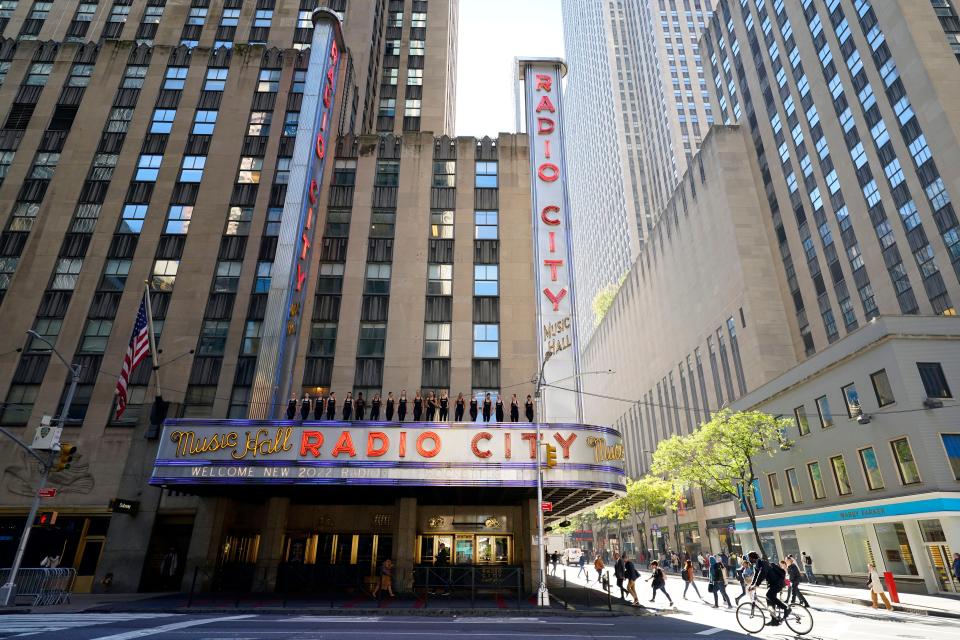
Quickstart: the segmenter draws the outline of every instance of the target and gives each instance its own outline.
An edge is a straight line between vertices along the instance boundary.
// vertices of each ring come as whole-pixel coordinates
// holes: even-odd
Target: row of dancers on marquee
[[[377,392],[369,403],[369,419],[367,415],[368,404],[360,391],[355,398],[348,391],[341,407],[342,421],[358,420],[380,421],[383,406],[386,421],[393,421],[395,413],[400,422],[406,421],[408,402],[406,391],[402,390],[398,401],[394,397],[393,392],[389,392],[384,402]],[[335,392],[331,392],[326,396],[313,399],[307,392],[299,401],[295,394],[291,395],[286,410],[287,419],[310,420],[311,412],[315,421],[336,419],[338,404]],[[480,404],[475,396],[468,401],[461,392],[453,403],[454,422],[462,422],[468,405],[470,421],[476,421],[480,415],[483,422],[490,422],[492,418],[497,422],[505,422],[505,406],[500,396],[494,401],[488,392]],[[445,391],[438,396],[430,391],[425,398],[418,389],[412,401],[412,416],[414,423],[423,420],[445,422],[449,419],[450,398]],[[520,401],[514,393],[510,403],[509,422],[520,422]],[[534,418],[534,404],[531,396],[527,394],[524,406],[524,414],[527,421],[532,422]]]

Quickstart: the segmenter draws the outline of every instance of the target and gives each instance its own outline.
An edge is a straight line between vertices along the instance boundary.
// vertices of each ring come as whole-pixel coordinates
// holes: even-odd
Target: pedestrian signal
[[[554,468],[557,464],[557,449],[554,445],[546,444],[546,455],[545,466],[548,468]]]
[[[53,464],[53,471],[61,471],[70,468],[72,461],[77,449],[78,448],[70,443],[61,443],[57,461]]]
[[[47,526],[52,526],[56,523],[58,512],[54,511],[43,511],[36,514],[33,525],[42,527]]]

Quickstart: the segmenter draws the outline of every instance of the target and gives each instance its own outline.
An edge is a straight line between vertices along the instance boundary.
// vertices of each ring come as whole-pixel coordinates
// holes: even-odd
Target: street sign
[[[110,501],[109,507],[113,513],[123,513],[131,515],[135,515],[139,511],[140,502],[135,500],[128,500],[118,498]]]
[[[57,491],[57,489],[53,487],[46,487],[38,489],[38,496],[41,498],[55,498]]]
[[[545,512],[552,512],[553,508],[553,504],[554,503],[546,501],[542,502],[542,511]]]

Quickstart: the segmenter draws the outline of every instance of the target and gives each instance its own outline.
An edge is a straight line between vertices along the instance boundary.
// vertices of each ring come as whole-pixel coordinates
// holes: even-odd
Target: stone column
[[[522,567],[524,571],[524,582],[527,589],[532,593],[536,593],[539,586],[539,555],[545,553],[542,541],[534,547],[533,542],[538,533],[538,512],[539,504],[535,497],[523,502],[521,508],[521,522],[516,534],[514,548],[515,556],[514,560],[516,564]]]
[[[393,554],[395,583],[394,587],[397,593],[409,593],[413,588],[413,572],[416,555],[418,507],[416,498],[405,497],[396,500],[396,512],[394,530]]]
[[[270,497],[263,510],[263,526],[260,533],[260,540],[259,551],[256,563],[252,590],[256,592],[271,592],[275,590],[277,577],[278,566],[281,560],[283,551],[282,545],[287,528],[288,514],[291,499],[287,497]]]
[[[212,575],[212,570],[217,558],[218,550],[223,538],[224,528],[228,520],[229,513],[233,510],[233,500],[219,497],[206,497],[200,499],[185,564],[181,591],[189,591],[192,585],[195,569],[199,569],[196,590],[201,591],[209,588]]]

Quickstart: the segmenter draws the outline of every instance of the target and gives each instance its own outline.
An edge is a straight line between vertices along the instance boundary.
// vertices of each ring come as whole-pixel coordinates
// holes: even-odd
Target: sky
[[[500,132],[515,132],[514,77],[513,61],[515,57],[563,57],[563,37],[560,0],[459,0],[459,36],[457,94],[456,135],[481,137],[487,135],[494,137]]]

